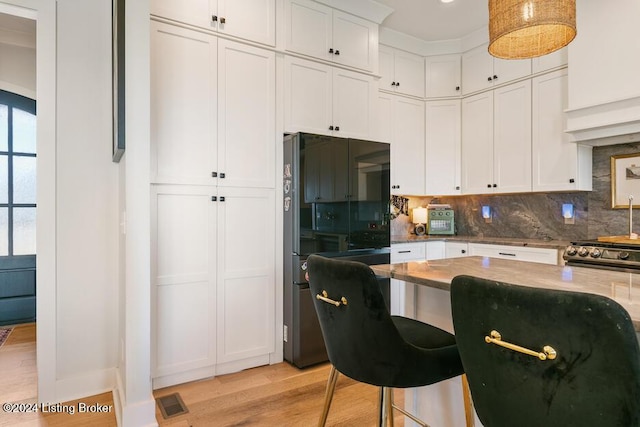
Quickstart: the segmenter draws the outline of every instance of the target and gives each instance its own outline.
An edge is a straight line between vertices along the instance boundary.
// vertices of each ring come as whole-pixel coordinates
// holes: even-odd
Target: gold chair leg
[[[467,378],[464,373],[461,377],[462,382],[462,386],[464,405],[466,423],[466,427],[474,427],[475,421],[473,404],[471,398],[470,391]]]
[[[319,427],[323,427],[325,426],[328,414],[331,404],[337,380],[339,375],[339,372],[332,364],[327,383],[325,394],[324,405],[322,414],[318,424]]]

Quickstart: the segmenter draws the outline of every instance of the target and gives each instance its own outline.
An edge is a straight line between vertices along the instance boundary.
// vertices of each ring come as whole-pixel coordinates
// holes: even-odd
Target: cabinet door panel
[[[392,190],[392,194],[419,195],[424,194],[425,171],[424,112],[424,102],[404,98],[396,97],[394,105],[393,121],[394,127],[394,140],[391,147],[392,157],[392,184],[400,187]]]
[[[427,101],[425,105],[426,159],[425,167],[426,175],[426,194],[433,195],[445,195],[460,194],[460,153],[461,147],[460,114],[460,100],[447,100],[443,101]]]
[[[443,55],[441,56],[426,57],[426,68],[425,72],[426,80],[426,98],[460,96],[461,92],[461,55]]]
[[[539,191],[570,190],[575,189],[578,181],[577,168],[577,162],[578,144],[569,141],[568,134],[564,132],[566,125],[563,112],[567,107],[567,71],[563,70],[534,78],[532,82],[533,114],[532,144],[533,160],[533,191]],[[570,183],[570,179],[574,179],[574,183]]]
[[[208,35],[155,22],[151,22],[151,130],[152,152],[151,168],[152,180],[159,182],[203,184],[211,184],[211,173],[217,161],[216,147],[217,99],[216,83],[217,63],[217,39]]]
[[[531,84],[530,79],[522,82],[499,88],[494,91],[494,181],[497,185],[496,192],[526,192],[531,191]]]
[[[509,60],[493,58],[493,74],[499,77],[493,81],[494,85],[501,84],[531,75],[531,59]]]
[[[395,78],[398,84],[396,91],[400,93],[411,95],[423,98],[425,94],[424,61],[423,57],[396,49],[395,56]]]
[[[462,104],[462,190],[464,194],[481,194],[494,191],[486,186],[493,184],[493,92],[485,92],[463,99]]]
[[[445,244],[445,258],[451,258],[464,257],[469,256],[468,249],[468,243],[464,242],[454,242],[447,241]]]
[[[378,95],[378,102],[376,116],[376,140],[392,144],[391,150],[393,151],[394,136],[393,123],[391,119],[393,116],[393,105],[395,97],[392,95],[381,92]],[[393,156],[392,158],[392,164],[393,162]]]
[[[202,27],[211,28],[215,28],[215,23],[211,20],[211,16],[216,13],[216,8],[217,0],[188,0],[184,1],[166,0],[151,0],[150,5],[150,10],[151,14]]]
[[[350,71],[339,69],[334,69],[333,80],[333,125],[338,126],[340,130],[334,133],[335,136],[361,138],[366,139],[370,137],[371,133],[372,120],[371,116],[372,112],[372,105],[376,96],[376,88],[371,77]]]
[[[331,8],[320,4],[310,0],[293,0],[285,2],[285,49],[291,51],[308,55],[313,57],[330,60],[334,57],[328,53],[331,47],[332,36],[332,22],[333,12]]]
[[[568,46],[563,48],[549,54],[538,57],[532,59],[532,73],[537,73],[555,68],[561,67],[568,64]]]
[[[484,89],[492,87],[492,82],[487,79],[493,76],[493,60],[487,51],[487,45],[482,45],[467,52],[462,55],[462,90],[465,95]]]
[[[226,186],[274,187],[275,183],[275,58],[273,53],[262,49],[247,46],[226,40],[219,40],[218,99],[219,104],[218,115],[218,169],[225,174],[225,179],[218,179],[218,185]]]
[[[219,194],[224,194],[225,201],[219,203],[218,274],[217,273],[218,362],[226,362],[270,353],[274,351],[275,321],[275,302],[273,297],[275,292],[275,199],[274,190],[266,189],[226,189]]]
[[[333,72],[331,67],[313,62],[286,56],[285,61],[285,81],[284,85],[285,97],[285,132],[295,132],[299,131],[326,135],[330,134],[329,127],[332,122],[332,90]]]
[[[379,64],[378,70],[380,75],[379,88],[382,90],[394,91],[396,85],[392,85],[395,81],[394,52],[393,48],[382,45],[380,45],[378,54]]]
[[[215,361],[215,290],[216,234],[215,228],[216,216],[216,207],[211,200],[211,187],[154,186],[152,202],[152,271],[154,306],[154,317],[155,377],[213,365]]]
[[[225,19],[225,23],[218,26],[219,31],[242,38],[259,42],[268,45],[275,46],[275,0],[218,0],[218,14]]]
[[[333,40],[332,45],[333,49],[340,51],[339,55],[333,55],[333,61],[346,65],[365,70],[374,71],[378,63],[378,29],[376,24],[358,17],[335,10],[333,12]]]

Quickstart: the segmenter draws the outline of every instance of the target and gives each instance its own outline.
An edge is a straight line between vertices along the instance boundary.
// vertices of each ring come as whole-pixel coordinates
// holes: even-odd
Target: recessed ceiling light
[[[440,0],[441,3],[446,3],[444,4],[449,3],[450,3],[454,1],[455,0]]]

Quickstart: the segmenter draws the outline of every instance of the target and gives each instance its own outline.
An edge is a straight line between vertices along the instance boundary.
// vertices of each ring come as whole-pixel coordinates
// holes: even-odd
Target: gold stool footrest
[[[340,301],[336,301],[329,298],[328,299],[328,294],[325,289],[324,291],[323,289],[322,294],[323,295],[317,294],[316,297],[317,299],[336,306],[337,307],[338,307],[342,304],[343,305],[347,305],[347,300],[344,296],[342,297],[341,297]]]
[[[543,351],[539,352],[522,347],[508,342],[502,341],[501,334],[497,331],[493,330],[490,332],[490,336],[485,336],[485,342],[495,344],[508,349],[539,358],[541,360],[552,360],[556,358],[557,354],[554,348],[548,345],[543,347]]]

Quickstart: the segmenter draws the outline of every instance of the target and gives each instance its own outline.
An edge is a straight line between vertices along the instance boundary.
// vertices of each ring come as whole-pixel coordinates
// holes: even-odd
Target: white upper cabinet
[[[151,165],[152,181],[156,183],[262,187],[274,188],[275,184],[275,56],[273,52],[226,40],[219,40],[214,36],[158,22],[151,22],[151,120],[152,152]]]
[[[492,193],[493,177],[493,95],[492,90],[462,99],[462,141],[461,162],[462,190],[464,194],[475,194]]]
[[[377,71],[378,59],[378,25],[372,22],[331,8],[311,0],[286,0],[285,5],[285,49],[294,52],[352,67],[372,72]]]
[[[212,184],[211,172],[217,171],[217,53],[218,39],[200,32],[192,31],[151,21],[151,104],[151,170],[153,182]]]
[[[461,55],[455,54],[450,55],[444,55],[427,57],[425,62],[426,98],[453,97],[459,97],[461,94]]]
[[[532,73],[535,74],[546,71],[562,67],[568,65],[568,46],[563,48],[549,54],[538,57],[532,59]]]
[[[461,147],[461,102],[458,98],[448,100],[426,101],[425,106],[425,148],[426,158],[425,162],[426,178],[425,195],[456,195],[461,194],[461,169],[460,165]]]
[[[380,44],[379,51],[379,72],[381,76],[379,83],[380,90],[387,90],[396,93],[410,95],[423,98],[425,85],[424,78],[424,61],[423,57],[418,55],[386,46]]]
[[[465,95],[506,83],[521,78],[531,75],[531,59],[517,60],[505,60],[492,57],[488,52],[487,48],[487,44],[485,44],[462,54],[462,87],[463,95]]]
[[[494,181],[497,185],[494,192],[501,193],[524,192],[531,191],[531,83],[529,79],[521,82],[495,89],[494,94]]]
[[[408,98],[387,93],[380,92],[378,98],[379,105],[378,114],[378,138],[383,141],[391,143],[391,194],[418,195],[424,194],[425,169],[424,116],[424,101]]]
[[[532,81],[532,117],[533,191],[553,191],[592,190],[592,147],[574,143],[564,131],[566,127],[566,120],[563,113],[567,107],[567,70],[565,69],[535,77]]]
[[[218,185],[241,187],[264,187],[273,188],[275,184],[275,96],[275,53],[262,49],[248,46],[227,40],[219,40],[218,52],[218,169],[225,174],[225,179],[220,179]]]
[[[464,194],[531,192],[531,81],[527,80],[462,99],[462,190]]]
[[[285,81],[284,85],[285,105],[284,119],[286,132],[306,132],[327,135],[368,139],[373,138],[373,118],[377,89],[377,85],[370,76],[295,57],[287,56],[285,60]]]
[[[213,30],[222,33],[271,46],[275,46],[275,0],[183,0],[179,1],[171,0],[151,0],[150,9],[153,15]]]

